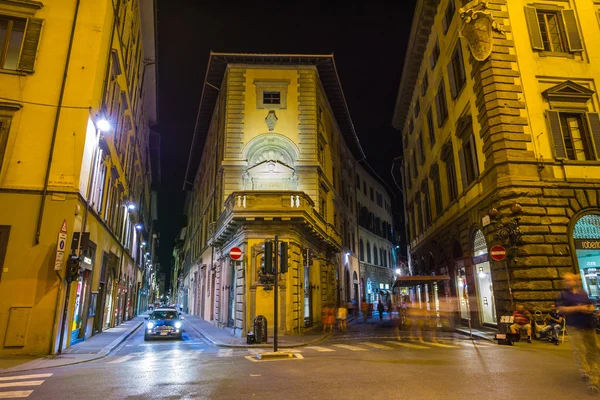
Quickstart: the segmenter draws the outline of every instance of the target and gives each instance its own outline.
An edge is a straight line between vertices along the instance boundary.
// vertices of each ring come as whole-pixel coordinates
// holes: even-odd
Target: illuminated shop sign
[[[576,249],[595,250],[600,250],[600,240],[575,239],[575,245]]]

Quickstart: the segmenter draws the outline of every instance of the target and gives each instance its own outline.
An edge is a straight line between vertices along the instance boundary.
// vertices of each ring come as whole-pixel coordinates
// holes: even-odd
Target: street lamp
[[[136,224],[135,227],[137,230],[142,230],[143,227],[142,224]]]
[[[111,127],[111,125],[109,121],[105,118],[101,118],[97,121],[96,122],[96,127],[99,131],[104,132],[110,131]]]
[[[133,203],[131,203],[127,205],[127,209],[130,211],[135,211],[136,207],[137,206]]]

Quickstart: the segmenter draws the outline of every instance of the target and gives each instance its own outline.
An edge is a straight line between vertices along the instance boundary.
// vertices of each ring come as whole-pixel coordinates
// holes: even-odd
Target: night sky
[[[160,261],[163,268],[171,265],[173,242],[181,227],[181,217],[185,195],[182,189],[187,160],[210,50],[218,52],[320,54],[334,54],[342,86],[356,130],[370,165],[393,187],[390,172],[392,158],[401,154],[400,134],[390,126],[413,14],[415,0],[402,0],[392,4],[378,5],[370,2],[360,5],[342,7],[305,3],[299,5],[247,3],[242,7],[224,3],[207,6],[204,1],[158,0],[159,131],[161,135],[161,158],[162,178],[159,196]],[[395,209],[402,209],[401,199],[397,196]]]

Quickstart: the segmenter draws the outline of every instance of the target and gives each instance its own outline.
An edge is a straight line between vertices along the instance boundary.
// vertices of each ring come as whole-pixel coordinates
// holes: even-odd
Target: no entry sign
[[[242,251],[240,248],[236,247],[235,247],[230,250],[229,255],[232,260],[239,260],[242,256]]]
[[[503,246],[499,245],[494,245],[490,250],[490,255],[493,260],[500,261],[504,260],[506,257],[506,250]]]

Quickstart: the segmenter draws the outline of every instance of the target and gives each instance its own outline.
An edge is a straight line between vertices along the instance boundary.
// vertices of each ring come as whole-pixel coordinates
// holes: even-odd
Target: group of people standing
[[[323,332],[333,332],[336,321],[337,319],[337,329],[341,332],[346,332],[347,326],[348,308],[344,303],[336,308],[333,304],[328,304],[322,308],[322,320]]]

